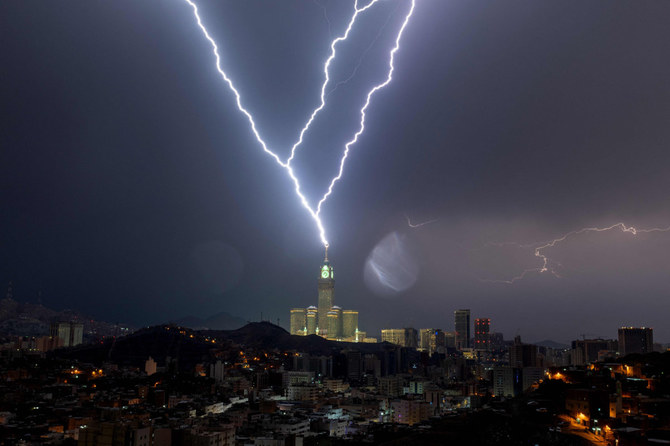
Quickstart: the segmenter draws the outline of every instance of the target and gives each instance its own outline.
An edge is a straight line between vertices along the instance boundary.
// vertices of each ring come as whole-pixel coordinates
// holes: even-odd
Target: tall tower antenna
[[[328,244],[326,244],[325,247],[325,255],[324,262],[328,262]]]

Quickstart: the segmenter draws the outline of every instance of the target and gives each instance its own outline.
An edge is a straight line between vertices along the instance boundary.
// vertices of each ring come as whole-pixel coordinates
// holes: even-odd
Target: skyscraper
[[[519,368],[530,367],[536,367],[538,363],[537,358],[537,346],[532,344],[525,344],[521,342],[520,336],[515,336],[514,343],[509,349],[510,361],[510,366]]]
[[[469,348],[470,346],[470,309],[462,309],[454,311],[455,325],[455,332],[456,348],[460,349]]]
[[[424,351],[428,352],[428,354],[432,354],[436,352],[444,354],[446,345],[444,332],[440,329],[428,328],[419,330],[419,348]]]
[[[307,330],[305,334],[308,335],[317,334],[317,321],[318,311],[315,306],[309,306],[306,310],[306,328]]]
[[[631,327],[622,327],[618,329],[619,347],[619,351],[622,357],[623,356],[633,353],[648,353],[653,351],[653,329],[643,327],[639,328]]]
[[[318,318],[317,323],[320,335],[327,335],[328,325],[328,313],[333,306],[334,300],[334,274],[332,266],[330,266],[327,255],[327,246],[326,248],[324,262],[320,269],[320,275],[318,281]]]
[[[306,327],[306,310],[303,308],[293,308],[290,312],[290,334],[295,335],[302,335]]]
[[[341,308],[337,306],[333,306],[327,314],[328,321],[327,334],[328,339],[342,339],[342,319],[341,317],[342,313]]]
[[[474,341],[475,341],[474,347],[476,350],[489,351],[491,343],[490,340],[490,318],[477,318],[474,325],[475,329]]]
[[[333,340],[352,342],[378,342],[373,338],[366,338],[366,333],[358,328],[358,311],[352,310],[344,310],[339,306],[334,305],[334,273],[328,259],[328,251],[326,247],[324,262],[320,268],[320,272],[318,280],[318,306],[310,306],[305,309],[299,308],[291,308],[290,319],[290,333],[297,335],[310,335],[315,334]]]
[[[343,330],[342,337],[346,339],[347,338],[354,337],[358,328],[358,311],[352,310],[342,310],[342,319]]]

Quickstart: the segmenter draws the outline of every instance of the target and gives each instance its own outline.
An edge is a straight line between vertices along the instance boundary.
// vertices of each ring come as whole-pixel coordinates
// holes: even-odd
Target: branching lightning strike
[[[330,55],[326,61],[324,67],[324,81],[321,88],[320,99],[320,105],[311,113],[310,117],[300,132],[298,140],[291,148],[291,154],[287,162],[289,166],[295,156],[297,148],[302,144],[304,136],[318,114],[322,111],[326,104],[326,89],[330,79],[329,71],[330,65],[336,56],[336,44],[347,39],[359,14],[372,7],[372,6],[380,0],[373,0],[365,6],[361,8],[358,7],[358,0],[355,0],[354,9],[354,13],[348,25],[344,34],[334,39],[330,46],[331,50]]]
[[[326,6],[322,4],[317,0],[313,0],[314,3],[321,8],[323,13],[323,17],[326,22],[328,26],[329,37],[332,38],[332,28],[331,23],[328,17],[327,10]]]
[[[295,156],[297,148],[302,144],[304,136],[316,117],[326,104],[326,89],[330,79],[329,70],[331,62],[336,56],[336,47],[338,43],[347,39],[359,15],[369,9],[380,0],[372,0],[364,6],[359,7],[359,0],[355,0],[353,15],[344,33],[332,41],[330,46],[331,52],[324,65],[324,81],[321,88],[320,105],[313,110],[309,118],[299,134],[298,140],[291,148],[290,156],[285,163],[274,151],[270,150],[257,129],[252,115],[242,104],[241,96],[232,81],[222,68],[217,44],[211,36],[202,22],[197,5],[191,0],[183,0],[190,5],[197,23],[203,34],[210,44],[216,60],[216,69],[235,96],[237,108],[246,116],[253,134],[265,153],[271,156],[286,171],[294,185],[294,189],[301,203],[316,223],[322,243],[327,247],[328,243],[320,216],[322,205],[332,193],[335,183],[341,179],[346,158],[352,145],[356,143],[360,135],[364,132],[365,114],[373,95],[391,82],[394,69],[394,57],[399,48],[400,39],[414,11],[416,0],[411,0],[411,6],[404,20],[396,38],[394,48],[390,51],[389,69],[387,77],[384,82],[376,85],[368,92],[364,106],[360,110],[361,117],[359,129],[351,140],[345,144],[345,149],[340,164],[338,175],[332,179],[327,191],[320,200],[315,210],[301,191],[299,181],[291,167],[291,163]]]
[[[496,246],[514,245],[523,248],[534,247],[534,256],[541,259],[541,266],[524,270],[518,275],[507,280],[497,279],[479,279],[484,282],[512,284],[523,279],[529,274],[534,272],[541,273],[549,272],[556,277],[561,277],[555,267],[552,266],[550,258],[542,252],[546,249],[551,248],[571,237],[590,232],[606,232],[614,229],[618,229],[622,232],[628,233],[635,235],[642,233],[665,232],[670,231],[670,226],[663,228],[643,228],[639,229],[633,226],[627,226],[623,221],[609,226],[600,228],[598,227],[587,227],[572,231],[550,241],[532,245],[525,245],[509,242],[498,244],[489,244]]]
[[[403,22],[395,41],[395,47],[390,51],[389,65],[389,69],[387,77],[385,81],[373,87],[368,93],[366,97],[366,101],[360,112],[361,117],[359,130],[355,133],[353,138],[345,144],[345,150],[340,162],[340,168],[337,176],[332,179],[327,191],[318,203],[317,208],[317,215],[320,213],[322,205],[332,193],[334,185],[341,179],[344,170],[344,166],[350,150],[351,146],[355,144],[360,136],[365,131],[365,121],[367,108],[369,107],[372,96],[391,82],[394,69],[395,54],[399,50],[401,37],[414,11],[415,5],[415,0],[412,0],[410,9]]]
[[[326,95],[326,100],[341,86],[346,84],[354,78],[363,61],[368,53],[374,46],[381,36],[386,27],[387,27],[390,20],[397,10],[398,8],[397,6],[388,17],[384,23],[380,28],[374,39],[372,41],[359,57],[356,65],[351,72],[349,76],[342,80],[337,82],[334,86]]]

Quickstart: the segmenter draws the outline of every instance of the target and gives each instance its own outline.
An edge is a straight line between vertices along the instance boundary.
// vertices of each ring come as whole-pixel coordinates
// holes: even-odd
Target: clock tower
[[[328,248],[326,245],[324,262],[319,271],[318,288],[318,322],[319,334],[323,336],[327,334],[328,323],[327,316],[334,303],[334,275],[333,268],[330,264],[327,256]]]

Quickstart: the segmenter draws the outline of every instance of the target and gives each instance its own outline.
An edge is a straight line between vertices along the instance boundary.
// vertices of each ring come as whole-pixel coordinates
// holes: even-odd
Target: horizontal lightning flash
[[[592,232],[606,232],[614,229],[618,229],[622,232],[628,233],[635,235],[642,233],[665,232],[670,231],[670,226],[663,228],[643,228],[639,229],[633,226],[628,226],[622,222],[601,228],[597,227],[588,227],[572,231],[567,233],[562,236],[547,242],[531,245],[516,244],[512,242],[508,242],[497,244],[488,244],[496,246],[514,245],[523,248],[534,247],[534,256],[541,259],[541,266],[524,270],[521,274],[506,280],[486,279],[479,279],[484,282],[512,284],[523,279],[530,273],[543,273],[548,272],[556,277],[560,278],[560,276],[555,268],[551,264],[551,260],[547,255],[542,252],[546,249],[551,248],[571,237],[582,234]]]
[[[359,8],[359,1],[355,0],[354,7],[354,12],[343,35],[339,36],[330,43],[331,52],[324,65],[324,81],[321,88],[320,105],[314,109],[306,123],[300,132],[297,142],[292,146],[289,158],[284,163],[274,151],[270,150],[257,129],[252,115],[242,104],[241,96],[231,80],[222,68],[217,44],[208,32],[202,21],[196,4],[191,0],[183,0],[192,7],[194,16],[201,31],[210,44],[216,60],[216,69],[235,96],[237,107],[247,118],[253,134],[265,153],[271,156],[286,171],[294,185],[294,189],[302,205],[308,212],[317,225],[320,238],[324,246],[328,246],[325,230],[319,215],[323,204],[332,192],[334,184],[341,178],[344,166],[350,148],[364,131],[365,113],[375,92],[388,85],[391,81],[394,68],[394,57],[399,47],[400,38],[414,10],[416,0],[411,0],[411,7],[398,33],[394,48],[390,51],[389,71],[385,81],[376,85],[368,92],[365,104],[361,110],[360,129],[345,146],[345,150],[341,160],[338,174],[331,182],[328,190],[319,202],[316,211],[311,205],[300,189],[300,183],[291,166],[297,149],[302,144],[304,136],[316,117],[326,104],[326,89],[330,79],[329,72],[330,64],[336,56],[336,47],[338,43],[347,39],[359,15],[367,10],[380,0],[372,0],[365,6]]]
[[[404,214],[405,217],[407,221],[408,226],[411,228],[418,228],[438,221],[438,219],[433,219],[426,221],[418,223],[413,224],[410,219],[410,217],[406,214]]]

